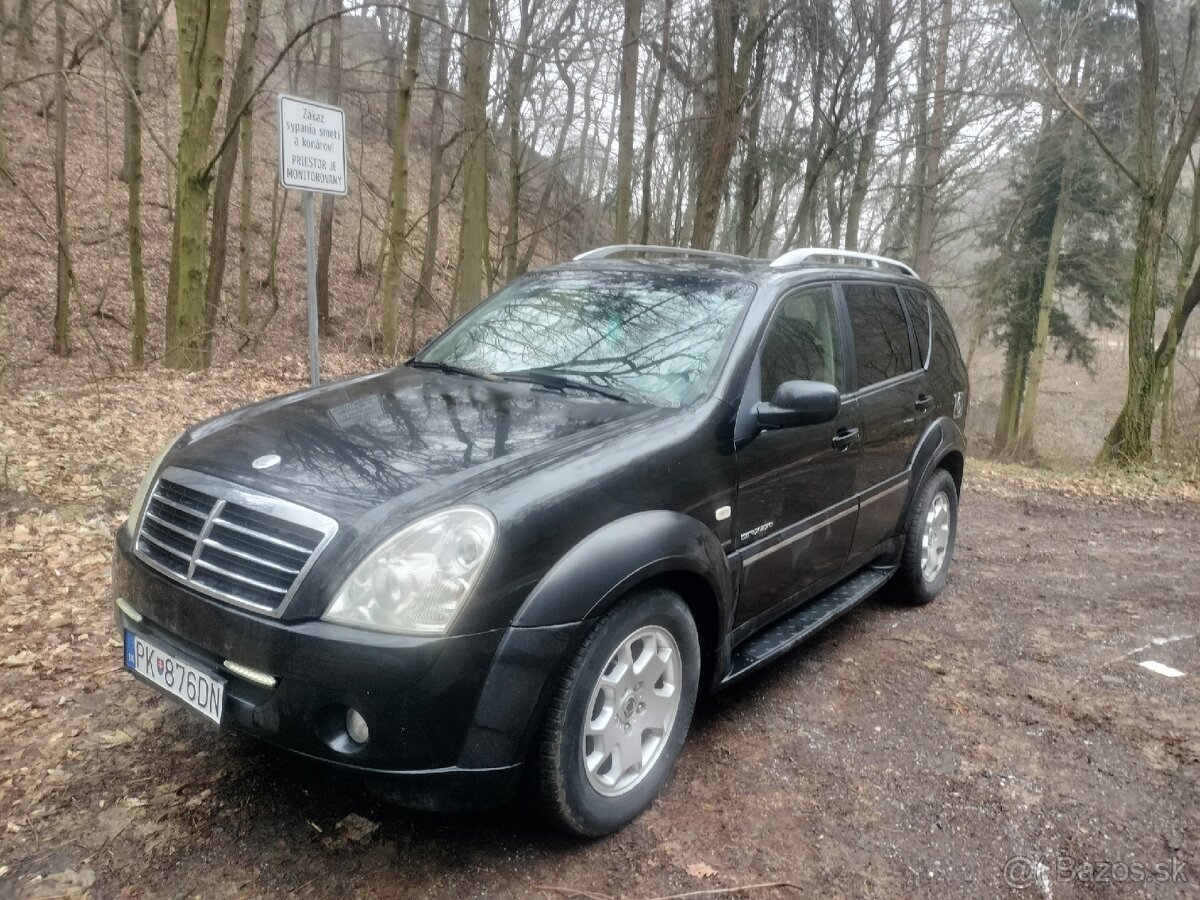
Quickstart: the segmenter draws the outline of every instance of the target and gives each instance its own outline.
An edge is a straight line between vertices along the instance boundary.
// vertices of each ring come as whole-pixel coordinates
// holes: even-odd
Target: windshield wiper
[[[545,369],[532,369],[497,373],[498,377],[512,381],[524,381],[559,390],[571,389],[584,391],[620,402],[629,402],[629,398],[615,391],[595,386],[585,381],[571,378]]]
[[[487,380],[497,380],[495,376],[490,373],[454,365],[449,363],[418,360],[410,360],[404,364],[414,368],[438,370],[446,374],[451,374]]]

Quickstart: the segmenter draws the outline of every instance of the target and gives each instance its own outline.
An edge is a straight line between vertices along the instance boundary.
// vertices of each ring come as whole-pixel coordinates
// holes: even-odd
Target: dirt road
[[[1113,491],[1090,481],[1063,482],[977,466],[968,475],[958,556],[950,588],[935,605],[917,611],[873,600],[813,643],[702,708],[671,784],[651,811],[618,835],[584,844],[547,831],[520,807],[474,816],[438,817],[379,807],[350,780],[237,736],[218,734],[123,674],[107,602],[107,537],[121,516],[116,487],[129,473],[106,462],[72,483],[88,457],[71,428],[60,434],[36,393],[14,407],[23,420],[2,432],[16,461],[0,501],[0,897],[231,897],[293,895],[300,897],[649,897],[785,881],[807,889],[755,888],[741,897],[1196,896],[1200,890],[1200,505],[1163,488],[1147,501],[1138,485]],[[106,461],[147,429],[115,410],[98,410],[82,427],[95,431],[90,453]],[[22,438],[59,454],[54,464],[22,457]],[[1149,659],[1186,674],[1170,678],[1139,665]],[[193,406],[209,387],[179,386]],[[223,387],[208,402],[229,405]]]

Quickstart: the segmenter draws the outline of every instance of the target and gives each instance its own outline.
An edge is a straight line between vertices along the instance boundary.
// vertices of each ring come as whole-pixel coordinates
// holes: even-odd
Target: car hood
[[[407,494],[439,493],[440,502],[453,502],[472,489],[533,465],[546,453],[560,453],[574,442],[586,442],[638,418],[655,417],[676,412],[519,383],[496,382],[403,367],[278,398],[222,416],[193,429],[168,462],[207,473],[332,512],[352,507],[367,509]],[[276,464],[258,470],[254,463],[272,455],[280,457]]]

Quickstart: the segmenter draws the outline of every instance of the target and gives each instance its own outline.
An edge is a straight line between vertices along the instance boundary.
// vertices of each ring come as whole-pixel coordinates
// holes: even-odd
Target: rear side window
[[[947,369],[957,366],[961,359],[961,355],[951,322],[941,305],[935,302],[930,304],[934,324],[933,337],[933,357],[936,362],[935,369]]]
[[[769,327],[761,355],[762,397],[768,400],[782,382],[792,380],[807,380],[830,383],[842,388],[840,375],[842,368],[838,337],[838,324],[832,288],[826,285],[802,290],[785,297],[781,302]]]
[[[931,333],[931,323],[929,311],[929,301],[927,295],[923,292],[905,288],[902,292],[917,343],[919,367],[928,369]]]
[[[855,342],[855,353],[858,388],[863,388],[906,373],[913,369],[912,351],[907,321],[897,291],[889,285],[861,284],[843,284]]]

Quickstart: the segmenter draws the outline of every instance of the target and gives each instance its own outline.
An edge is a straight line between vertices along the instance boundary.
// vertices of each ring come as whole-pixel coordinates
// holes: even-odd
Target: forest
[[[303,354],[305,313],[301,197],[277,179],[276,94],[298,95],[345,108],[350,157],[349,194],[318,197],[316,280],[322,347],[355,355],[358,369],[400,360],[492,291],[523,272],[604,243],[669,244],[769,258],[793,247],[824,246],[874,252],[907,261],[943,295],[974,377],[971,432],[977,449],[1004,460],[1041,462],[1046,432],[1065,410],[1086,420],[1071,433],[1071,460],[1135,468],[1156,461],[1192,469],[1200,462],[1200,347],[1185,328],[1199,301],[1200,194],[1195,191],[1200,107],[1196,4],[1083,0],[622,0],[416,0],[376,3],[316,0],[3,0],[0,9],[0,324],[0,380],[16,383],[61,357],[85,380],[142,369],[201,371],[247,355]]]
[[[0,0],[0,898],[348,897],[678,898],[1183,896],[1200,874],[1200,628],[1200,315],[1200,0]],[[714,458],[670,456],[663,435],[703,404],[655,411],[542,382],[484,385],[497,372],[529,378],[535,365],[378,374],[390,425],[371,433],[347,382],[312,397],[304,419],[275,403],[226,430],[196,424],[310,386],[306,196],[280,183],[281,95],[344,109],[348,192],[314,195],[314,275],[322,380],[351,379],[398,364],[511,280],[606,244],[639,244],[716,250],[766,260],[805,246],[875,253],[910,264],[941,298],[970,372],[965,463],[956,455],[953,519],[905,512],[907,548],[957,528],[939,552],[955,564],[936,607],[909,608],[884,590],[834,622],[838,584],[797,611],[822,616],[823,633],[698,705],[682,755],[654,805],[622,830],[590,843],[550,832],[523,799],[497,810],[433,815],[392,806],[367,793],[341,704],[309,716],[314,752],[291,753],[187,710],[126,671],[131,608],[157,642],[177,627],[206,630],[226,603],[153,574],[131,593],[119,561],[159,487],[181,436],[203,434],[229,462],[230,486],[279,485],[281,498],[340,503],[338,546],[365,552],[389,522],[403,538],[421,510],[488,512],[483,483],[510,509],[567,510],[537,531],[505,532],[495,557],[506,603],[534,596],[553,572],[590,573],[573,552],[517,572],[511,547],[564,544],[580,523],[615,510],[599,534],[673,554],[618,517],[655,503],[647,487],[687,485],[692,469],[726,472],[731,501],[696,488],[693,508],[732,529],[725,582],[732,598],[754,558],[802,563],[831,524],[885,496],[849,490],[816,516],[790,515],[801,488],[835,485],[811,460],[840,450],[833,420],[809,443],[777,443],[778,467],[757,475],[718,427],[705,430]],[[303,698],[432,698],[427,713],[372,716],[370,734],[433,765],[440,720],[475,721],[472,744],[501,746],[500,697],[537,694],[528,672],[550,660],[524,633],[550,631],[566,671],[594,621],[618,623],[597,603],[575,632],[555,619],[500,618],[478,633],[375,632],[339,665],[307,649],[354,626],[320,621],[325,592],[360,563],[341,555],[345,572],[315,570],[307,612],[232,607],[195,657],[252,693],[238,714],[267,730]],[[294,465],[295,435],[377,478],[407,478],[418,455],[432,461],[426,486],[375,499]],[[293,522],[254,579],[304,578],[312,558]],[[486,395],[521,396],[520,409],[571,409],[520,443]],[[779,503],[792,531],[759,554],[746,542],[786,519],[765,513],[736,529],[746,486]],[[693,592],[701,576],[643,566],[640,586]],[[603,500],[560,473],[611,468]],[[195,571],[225,499],[180,557]],[[237,496],[225,531],[269,518]],[[194,500],[167,494],[171,521],[200,520]],[[797,622],[768,610],[744,622],[776,632]],[[409,383],[417,426],[385,385]],[[524,345],[547,344],[548,328],[518,327]],[[698,619],[721,653],[715,612]],[[531,739],[550,715],[524,715]],[[856,573],[880,580],[880,556]],[[577,421],[602,437],[584,445]],[[361,677],[385,661],[394,675]]]

